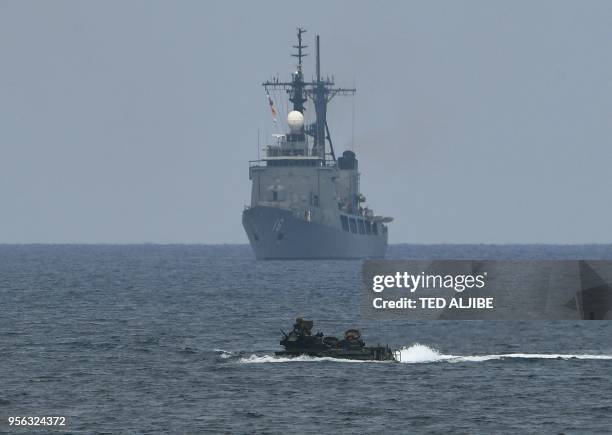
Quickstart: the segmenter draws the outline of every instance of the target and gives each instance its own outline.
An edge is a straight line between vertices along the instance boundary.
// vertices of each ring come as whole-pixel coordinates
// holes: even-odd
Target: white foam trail
[[[506,354],[472,355],[463,356],[459,355],[443,354],[434,348],[421,344],[417,343],[408,347],[404,347],[395,352],[395,357],[399,362],[409,364],[447,362],[451,363],[466,362],[482,362],[494,360],[517,359],[560,359],[567,360],[571,359],[586,360],[612,360],[612,355],[584,354],[540,354],[518,353]],[[380,364],[380,361],[364,361],[332,358],[328,357],[312,357],[303,355],[295,357],[280,357],[269,355],[250,355],[252,356],[240,358],[239,362],[251,364],[264,363],[314,362],[328,361],[332,362],[369,363],[375,362]],[[385,361],[381,363],[386,363],[390,361]]]
[[[239,363],[276,363],[299,362],[319,362],[323,361],[338,362],[360,363],[373,362],[371,361],[365,361],[345,359],[334,358],[326,357],[314,357],[303,355],[298,356],[294,357],[282,357],[266,355],[261,356],[255,355],[251,355],[251,356],[239,359]]]
[[[405,347],[395,352],[396,359],[402,363],[420,363],[443,362],[449,362],[453,363],[460,362],[481,362],[493,360],[512,359],[558,359],[605,360],[612,360],[612,355],[582,354],[532,354],[524,353],[502,354],[479,355],[457,356],[459,355],[442,354],[437,350],[418,343],[409,347]]]

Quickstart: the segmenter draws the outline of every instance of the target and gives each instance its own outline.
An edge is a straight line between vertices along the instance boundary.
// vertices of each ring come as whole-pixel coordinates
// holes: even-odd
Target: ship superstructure
[[[262,83],[267,92],[276,89],[286,90],[293,109],[287,115],[288,133],[273,135],[273,143],[265,147],[265,158],[250,162],[249,175],[252,182],[251,204],[243,212],[243,225],[257,259],[346,258],[385,257],[388,237],[387,223],[393,219],[377,215],[367,206],[359,187],[358,161],[354,152],[349,150],[336,158],[327,121],[327,104],[336,95],[353,95],[356,89],[335,87],[333,79],[321,77],[319,35],[316,36],[316,76],[309,83],[304,80],[303,59],[306,55],[302,39],[305,29],[298,28],[298,44],[293,47],[298,51],[291,55],[297,58],[297,67],[289,82],[273,80]],[[316,121],[306,126],[304,121],[305,103],[309,100],[313,103]]]

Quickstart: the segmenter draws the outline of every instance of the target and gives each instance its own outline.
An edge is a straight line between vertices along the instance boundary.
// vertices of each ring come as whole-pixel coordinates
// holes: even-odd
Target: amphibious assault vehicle
[[[281,330],[284,338],[279,342],[285,349],[284,351],[276,352],[276,356],[288,356],[290,357],[304,355],[316,357],[327,357],[343,359],[360,360],[387,361],[395,361],[396,359],[393,351],[387,346],[382,346],[368,347],[362,339],[359,330],[355,329],[350,329],[346,331],[342,340],[332,336],[325,336],[320,331],[312,336],[313,321],[297,318],[292,330],[288,335]]]

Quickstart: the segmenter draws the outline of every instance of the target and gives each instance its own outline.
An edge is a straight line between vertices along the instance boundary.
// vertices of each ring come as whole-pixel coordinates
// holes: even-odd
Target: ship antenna
[[[316,35],[316,71],[317,83],[321,82],[320,77],[320,40],[319,35]]]
[[[307,32],[304,28],[298,27],[297,32],[298,41],[298,45],[295,45],[292,47],[298,50],[298,52],[290,55],[298,58],[298,66],[297,64],[298,73],[302,74],[302,58],[308,55],[303,53],[303,49],[307,48],[308,46],[302,44],[302,34]]]
[[[313,154],[318,155],[325,160],[325,149],[326,141],[328,141],[330,146],[330,154],[335,162],[336,158],[330,133],[328,124],[326,119],[327,115],[327,103],[336,95],[355,95],[355,88],[335,88],[333,79],[326,78],[322,81],[320,70],[320,40],[319,35],[316,35],[316,81],[312,83],[308,90],[308,95],[312,98],[315,108],[316,121],[314,125],[314,139]]]
[[[293,77],[290,87],[290,100],[293,104],[293,110],[303,113],[305,112],[304,102],[306,102],[305,89],[305,85],[303,77],[302,62],[303,57],[308,56],[303,50],[308,47],[302,43],[302,34],[307,31],[299,26],[297,30],[298,45],[292,46],[297,49],[297,52],[290,55],[298,58],[297,70]]]

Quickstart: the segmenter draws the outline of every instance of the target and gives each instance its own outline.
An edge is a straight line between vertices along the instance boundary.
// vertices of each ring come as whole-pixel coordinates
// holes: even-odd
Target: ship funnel
[[[292,133],[301,133],[304,123],[304,117],[302,113],[298,111],[292,111],[288,114],[287,121],[288,125]]]

